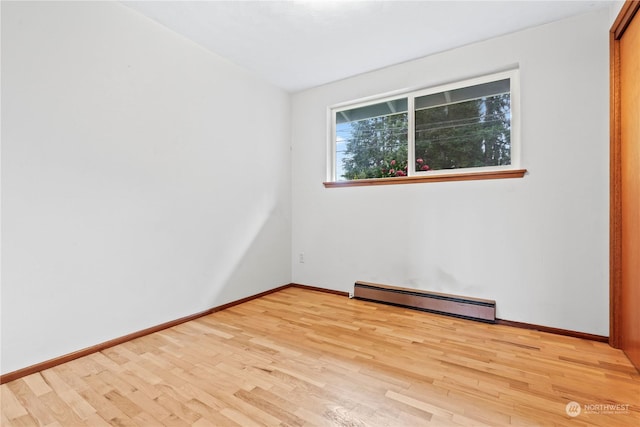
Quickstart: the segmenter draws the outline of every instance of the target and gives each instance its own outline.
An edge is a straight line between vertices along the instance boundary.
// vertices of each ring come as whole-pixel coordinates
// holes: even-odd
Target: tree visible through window
[[[511,144],[510,138],[511,118],[509,79],[416,98],[415,125],[415,161],[422,160],[422,166],[416,170],[431,170],[454,169],[509,165]],[[450,102],[442,104],[433,99],[441,96]],[[456,103],[451,99],[463,99]],[[424,109],[419,106],[427,104]]]
[[[407,102],[406,98],[395,100],[337,112],[336,123],[338,146],[339,177],[348,180],[370,178],[379,178],[389,176],[402,176],[407,174],[408,143],[407,134],[408,125]]]
[[[511,126],[512,117],[511,98],[511,78],[503,78],[473,85],[453,87],[442,90],[417,91],[400,98],[335,111],[335,137],[336,157],[335,173],[337,180],[350,180],[392,177],[436,173],[442,170],[504,167],[512,165],[512,149]],[[409,114],[409,105],[413,110],[413,114]]]

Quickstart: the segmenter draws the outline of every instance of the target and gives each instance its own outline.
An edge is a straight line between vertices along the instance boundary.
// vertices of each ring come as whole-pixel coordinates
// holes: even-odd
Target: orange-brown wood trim
[[[528,170],[524,169],[515,169],[513,170],[491,171],[478,172],[458,173],[435,175],[425,175],[406,177],[376,178],[364,179],[347,181],[325,182],[322,184],[327,188],[366,186],[407,184],[435,182],[460,181],[496,179],[522,178]]]
[[[637,12],[640,7],[640,0],[627,0],[621,9],[613,25],[612,24],[611,32],[616,40],[619,40]]]
[[[610,252],[609,256],[610,272],[610,311],[609,344],[616,349],[622,345],[620,334],[620,315],[621,311],[620,290],[622,279],[622,219],[621,215],[622,207],[621,165],[620,84],[620,63],[619,40],[633,18],[640,8],[640,0],[628,0],[621,9],[610,31]]]
[[[525,329],[532,330],[577,338],[584,339],[606,343],[609,341],[609,337],[581,332],[533,324],[500,319],[496,319],[496,324]]]
[[[610,300],[609,327],[609,344],[615,348],[620,348],[621,343],[616,333],[619,329],[620,302],[618,297],[622,276],[621,254],[622,250],[621,185],[621,156],[620,125],[619,58],[619,43],[615,38],[613,28],[610,33],[610,225],[610,248],[609,253],[610,277],[609,296]]]
[[[295,283],[291,283],[290,286],[304,289],[314,291],[333,294],[341,296],[348,297],[349,296],[349,292],[342,291],[325,288],[312,286],[301,284]]]

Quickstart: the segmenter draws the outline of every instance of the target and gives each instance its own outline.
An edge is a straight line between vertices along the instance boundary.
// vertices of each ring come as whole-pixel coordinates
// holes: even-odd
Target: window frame
[[[408,89],[391,92],[381,95],[362,98],[358,100],[340,103],[327,108],[328,131],[326,181],[324,187],[333,187],[396,184],[424,182],[435,182],[461,180],[493,179],[522,177],[527,171],[520,167],[521,144],[520,137],[520,123],[521,119],[520,102],[520,89],[519,70],[517,68],[424,88]],[[415,171],[415,157],[415,99],[424,96],[506,79],[510,79],[510,158],[511,164],[507,165],[425,171]],[[338,180],[337,173],[337,156],[336,115],[340,112],[394,100],[402,98],[407,98],[407,111],[408,177],[392,177],[349,180]]]

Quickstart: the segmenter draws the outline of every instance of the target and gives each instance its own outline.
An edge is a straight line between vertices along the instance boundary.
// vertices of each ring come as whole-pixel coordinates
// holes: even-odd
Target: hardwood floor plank
[[[288,288],[134,340],[0,386],[2,401],[0,422],[3,426],[154,426],[165,425],[206,427],[217,426],[395,426],[635,426],[640,425],[640,376],[623,354],[604,343],[499,325],[486,324],[356,300],[300,288]],[[580,403],[583,412],[572,419],[564,409],[571,400]],[[614,413],[603,406],[609,404],[625,409]]]
[[[36,420],[31,414],[27,414],[22,416],[15,418],[9,421],[7,425],[9,426],[22,427],[22,426],[27,427],[31,427],[43,425]],[[2,425],[5,426],[4,422]]]
[[[6,384],[13,393],[20,403],[28,412],[31,418],[37,420],[37,425],[46,425],[56,421],[50,409],[46,406],[45,402],[38,398],[31,390],[24,381],[24,379],[20,379]]]
[[[224,408],[221,412],[221,414],[230,420],[234,421],[237,425],[249,427],[261,427],[261,424],[251,418],[236,410],[232,408]]]
[[[2,405],[0,413],[9,420],[17,419],[28,414],[28,412],[22,404],[16,397],[9,387],[0,387],[0,394]]]
[[[270,414],[280,421],[281,425],[292,426],[296,426],[300,427],[304,425],[304,420],[303,420],[292,413],[268,400],[263,399],[258,393],[254,393],[255,388],[253,391],[238,390],[234,395],[248,404],[257,408],[266,413]]]
[[[160,415],[160,419],[165,420],[172,416],[178,417],[179,418],[189,425],[198,420],[202,415],[191,409],[184,403],[177,400],[171,396],[162,394],[155,399],[154,400],[156,404],[164,409],[162,414]],[[168,412],[168,414],[164,414],[164,412]]]
[[[88,404],[96,409],[96,412],[105,420],[123,419],[127,418],[125,414],[104,396],[96,391],[92,388],[81,390],[79,393]]]
[[[40,373],[34,373],[36,374],[29,375],[22,378],[27,385],[32,391],[35,395],[39,397],[48,393],[52,391],[51,387],[46,383]]]
[[[38,398],[48,407],[56,421],[62,425],[82,426],[86,424],[82,418],[57,394],[53,392],[50,392]]]

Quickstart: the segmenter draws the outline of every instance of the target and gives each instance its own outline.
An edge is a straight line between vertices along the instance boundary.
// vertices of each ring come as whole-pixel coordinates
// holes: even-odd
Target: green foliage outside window
[[[361,120],[350,123],[350,136],[346,145],[346,155],[343,159],[344,178],[348,180],[394,176],[406,176],[407,170],[408,147],[407,142],[407,113],[398,114]]]
[[[431,170],[453,169],[508,165],[510,164],[510,112],[509,93],[465,102],[418,110],[415,115],[416,125],[415,148],[416,158],[422,158]]]

